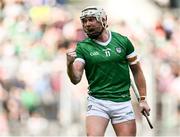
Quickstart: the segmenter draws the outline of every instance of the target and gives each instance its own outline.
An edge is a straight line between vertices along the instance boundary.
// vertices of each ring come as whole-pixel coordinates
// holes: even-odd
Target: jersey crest
[[[117,53],[121,53],[121,48],[120,47],[116,47],[116,51]]]

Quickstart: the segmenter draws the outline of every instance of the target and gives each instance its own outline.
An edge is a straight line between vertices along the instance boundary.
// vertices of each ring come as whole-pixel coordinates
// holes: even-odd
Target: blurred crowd
[[[154,44],[153,48],[152,53],[154,60],[154,67],[157,96],[156,95],[157,115],[157,120],[161,120],[161,124],[164,129],[170,129],[168,128],[177,129],[178,132],[177,135],[179,134],[180,124],[179,122],[180,118],[180,60],[180,26],[180,15],[176,16],[177,12],[173,14],[175,12],[165,12],[159,19],[155,25],[153,40],[153,44]],[[172,131],[175,132],[177,131]]]
[[[75,8],[70,8],[64,5],[65,1],[31,0],[1,0],[0,3],[0,124],[0,135],[51,135],[52,133],[46,129],[50,129],[50,121],[57,121],[57,129],[53,129],[54,135],[60,135],[61,119],[60,115],[61,111],[61,106],[60,102],[61,96],[61,92],[63,92],[64,74],[66,71],[66,60],[65,53],[68,48],[75,48],[77,42],[85,38],[79,19],[79,11]],[[180,117],[180,61],[180,18],[174,15],[169,11],[165,11],[156,23],[152,25],[154,27],[148,28],[140,23],[135,22],[134,26],[123,20],[117,21],[109,20],[110,28],[130,37],[136,47],[143,57],[148,57],[152,59],[152,64],[148,64],[154,71],[156,91],[151,91],[157,94],[155,101],[157,101],[157,119],[159,120],[163,119],[163,109],[164,99],[170,98],[175,101],[175,115]],[[80,96],[85,92],[76,92]],[[77,88],[84,91],[85,88]],[[75,116],[78,117],[80,112]]]
[[[65,8],[61,6],[61,3],[47,2],[41,0],[37,1],[9,0],[1,0],[0,13],[0,106],[1,110],[0,119],[0,135],[13,135],[34,134],[38,134],[48,127],[48,120],[59,120],[59,111],[60,104],[59,104],[61,88],[61,71],[63,74],[66,69],[65,58],[65,52],[68,47],[75,47],[76,42],[84,38],[84,35],[81,30],[78,21],[72,18],[72,13],[68,12]],[[21,131],[22,124],[29,131]]]

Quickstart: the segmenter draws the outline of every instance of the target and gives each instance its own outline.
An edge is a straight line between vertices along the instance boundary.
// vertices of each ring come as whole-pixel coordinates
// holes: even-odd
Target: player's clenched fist
[[[73,63],[77,55],[76,56],[76,52],[75,49],[68,49],[67,54],[66,52],[67,59],[67,63],[68,65]]]
[[[140,101],[139,105],[141,110],[140,109],[141,113],[144,109],[149,117],[150,114],[150,108],[148,104],[145,100],[141,100],[143,101]]]

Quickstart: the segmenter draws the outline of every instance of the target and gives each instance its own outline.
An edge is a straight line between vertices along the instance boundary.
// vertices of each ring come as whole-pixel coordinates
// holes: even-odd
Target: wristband
[[[146,96],[140,96],[140,99],[141,101],[146,100]]]

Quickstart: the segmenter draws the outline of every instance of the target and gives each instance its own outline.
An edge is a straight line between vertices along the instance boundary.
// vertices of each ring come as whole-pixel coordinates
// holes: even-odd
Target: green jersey
[[[127,58],[132,56],[135,55],[134,48],[132,44],[128,38],[117,33],[109,31],[110,36],[108,41],[104,43],[87,38],[77,44],[76,52],[77,54],[77,59],[79,59],[85,63],[85,71],[89,86],[89,90],[88,94],[94,97],[99,99],[110,100],[116,102],[121,102],[130,100],[130,91],[129,93],[130,83],[129,64]]]

